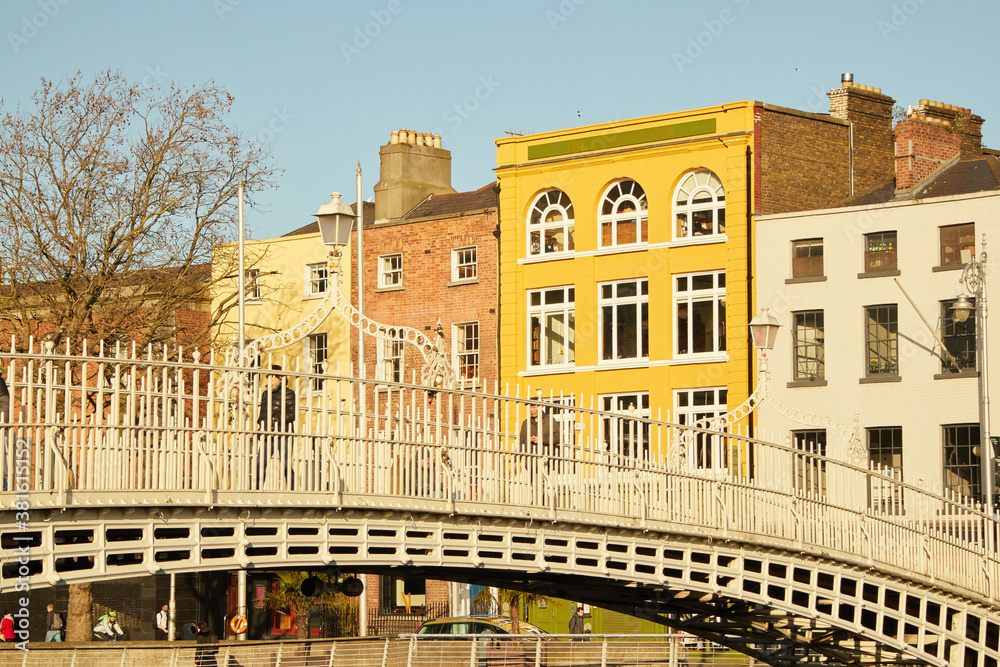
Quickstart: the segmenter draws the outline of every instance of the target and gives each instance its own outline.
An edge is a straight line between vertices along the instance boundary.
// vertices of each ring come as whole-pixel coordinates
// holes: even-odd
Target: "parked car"
[[[459,617],[441,618],[425,622],[417,630],[416,635],[454,635],[485,634],[506,635],[513,634],[510,619],[506,617],[473,617]],[[548,633],[540,628],[524,621],[519,621],[519,634],[544,635]]]

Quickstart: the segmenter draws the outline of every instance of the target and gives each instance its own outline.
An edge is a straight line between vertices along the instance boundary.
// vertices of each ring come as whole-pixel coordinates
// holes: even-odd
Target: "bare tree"
[[[226,276],[234,270],[211,270],[213,244],[236,240],[236,191],[242,180],[249,196],[273,184],[269,153],[249,142],[226,122],[234,98],[215,84],[193,87],[145,88],[130,84],[118,73],[109,70],[88,81],[79,73],[59,85],[44,79],[29,109],[5,113],[0,122],[0,261],[4,279],[0,292],[0,326],[23,339],[30,335],[75,347],[81,340],[115,342],[205,344],[223,312],[210,310],[213,275]]]

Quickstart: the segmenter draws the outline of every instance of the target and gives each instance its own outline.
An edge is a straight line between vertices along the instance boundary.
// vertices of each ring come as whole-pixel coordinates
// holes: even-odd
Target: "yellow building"
[[[245,245],[247,276],[247,293],[245,311],[245,334],[247,343],[265,336],[290,329],[301,322],[316,309],[334,276],[328,267],[330,247],[324,245],[314,222],[278,238],[247,241]],[[292,344],[275,350],[260,361],[264,364],[281,364],[285,371],[321,373],[324,360],[328,363],[328,373],[336,373],[339,365],[344,376],[351,371],[351,338],[353,329],[341,314],[334,311],[316,329]],[[238,311],[235,305],[237,285],[235,265],[236,243],[217,245],[212,270],[228,272],[231,280],[220,282],[213,299],[214,307],[228,309],[220,331],[220,339],[226,342],[235,341],[238,335]],[[351,288],[351,253],[344,251],[341,259],[342,277],[341,286],[349,296]]]
[[[725,413],[745,400],[754,386],[746,324],[753,316],[753,215],[798,210],[843,200],[854,190],[882,183],[892,164],[873,163],[858,152],[852,156],[851,123],[857,145],[882,145],[882,127],[864,128],[852,117],[864,104],[889,118],[892,100],[874,89],[847,82],[829,93],[836,107],[831,115],[803,112],[753,101],[497,140],[500,218],[500,367],[503,380],[532,393],[573,395],[578,405],[631,412],[681,423]],[[725,454],[701,447],[687,456],[706,468],[724,465]],[[610,449],[626,449],[628,444],[607,433],[601,435]],[[781,248],[774,261],[792,261],[787,250]]]

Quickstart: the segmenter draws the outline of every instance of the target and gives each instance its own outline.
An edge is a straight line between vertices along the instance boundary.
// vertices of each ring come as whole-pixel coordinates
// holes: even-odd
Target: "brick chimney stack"
[[[895,130],[895,154],[896,194],[905,194],[942,168],[959,158],[982,154],[981,135],[982,118],[972,114],[969,109],[922,99],[919,105],[908,109],[907,118],[897,123]]]
[[[392,132],[390,142],[380,148],[380,179],[375,188],[375,224],[400,218],[429,195],[455,192],[451,185],[451,152],[441,148],[441,136],[401,129]]]
[[[896,100],[882,93],[881,89],[854,83],[852,74],[843,74],[841,87],[828,92],[831,116],[850,121],[852,125],[852,159],[853,193],[862,194],[883,185],[893,177],[894,171],[892,153],[893,143],[892,110]]]

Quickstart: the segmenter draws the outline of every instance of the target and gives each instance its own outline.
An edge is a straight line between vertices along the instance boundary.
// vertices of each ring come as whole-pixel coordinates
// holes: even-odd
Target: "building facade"
[[[992,446],[986,442],[988,420],[982,392],[990,393],[986,368],[997,363],[995,350],[983,358],[983,319],[975,314],[962,322],[952,309],[958,296],[969,296],[979,311],[986,306],[959,281],[967,263],[979,259],[983,244],[1000,236],[1000,164],[996,152],[980,148],[981,118],[964,109],[923,100],[896,126],[895,178],[839,207],[758,218],[757,245],[770,251],[757,257],[758,299],[781,323],[774,351],[769,355],[770,387],[780,401],[811,417],[797,423],[766,405],[758,410],[760,427],[804,450],[881,467],[889,475],[936,492],[949,491],[981,501],[988,490]],[[853,453],[839,431],[853,432],[856,419],[859,438]],[[837,419],[829,428],[820,425],[819,416]],[[986,273],[987,288],[995,281],[992,266]]]
[[[847,198],[855,189],[890,178],[892,165],[878,150],[862,151],[861,146],[891,146],[891,98],[872,88],[847,82],[831,92],[831,115],[814,114],[756,102],[739,102],[707,108],[497,140],[500,192],[500,365],[502,378],[529,393],[561,395],[584,405],[686,423],[723,414],[749,396],[754,382],[746,325],[753,313],[754,216],[831,204]],[[718,469],[727,466],[727,453],[700,447],[686,456],[697,468]],[[601,435],[608,449],[626,452],[628,439],[610,430]]]

